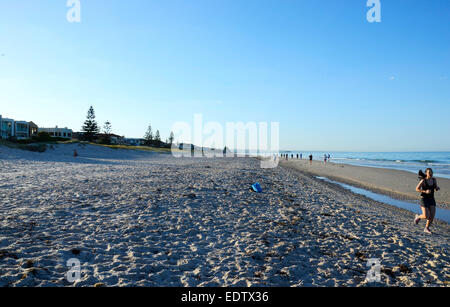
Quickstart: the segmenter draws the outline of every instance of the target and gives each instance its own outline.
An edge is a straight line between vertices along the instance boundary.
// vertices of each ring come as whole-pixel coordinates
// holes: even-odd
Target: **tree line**
[[[149,125],[145,134],[143,138],[144,140],[144,145],[151,146],[160,146],[167,145],[171,146],[173,144],[174,140],[174,136],[173,132],[171,132],[169,138],[164,142],[162,142],[159,130],[157,130],[153,135],[153,130],[151,125]]]
[[[94,141],[98,141],[101,143],[111,144],[112,125],[109,120],[104,123],[103,128],[103,134],[101,134],[101,130],[96,120],[95,112],[93,106],[90,106],[87,115],[86,119],[82,127],[82,133],[83,131],[82,139],[92,142]],[[170,147],[174,141],[174,134],[175,133],[171,132],[169,137],[164,143],[161,139],[159,129],[154,134],[150,124],[147,130],[144,135],[143,139],[146,146]]]

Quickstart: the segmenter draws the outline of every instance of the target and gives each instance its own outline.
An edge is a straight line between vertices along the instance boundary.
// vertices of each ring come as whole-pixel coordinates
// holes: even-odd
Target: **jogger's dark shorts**
[[[436,203],[434,198],[430,198],[430,199],[423,198],[421,204],[423,207],[428,208],[432,207],[432,206],[436,207]]]

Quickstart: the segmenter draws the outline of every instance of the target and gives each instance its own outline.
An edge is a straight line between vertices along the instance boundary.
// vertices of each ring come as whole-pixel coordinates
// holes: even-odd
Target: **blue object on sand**
[[[256,183],[252,185],[252,189],[256,192],[258,193],[262,193],[262,188],[258,182],[256,182]]]

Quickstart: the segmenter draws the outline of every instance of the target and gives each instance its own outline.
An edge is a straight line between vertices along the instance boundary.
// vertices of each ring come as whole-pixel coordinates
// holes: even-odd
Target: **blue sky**
[[[166,138],[175,120],[192,122],[194,113],[202,113],[204,121],[235,122],[261,121],[280,122],[280,145],[282,149],[343,151],[450,151],[450,0],[381,0],[382,23],[368,23],[366,19],[366,0],[178,0],[131,0],[127,1],[81,0],[81,23],[68,23],[66,19],[66,0],[2,0],[0,4],[0,115],[17,119],[32,120],[41,126],[66,126],[79,131],[90,105],[94,106],[99,123],[111,120],[114,133],[131,137],[142,137],[149,123]]]

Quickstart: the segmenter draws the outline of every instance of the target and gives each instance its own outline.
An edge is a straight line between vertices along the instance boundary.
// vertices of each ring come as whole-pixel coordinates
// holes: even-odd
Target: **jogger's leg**
[[[436,206],[431,206],[429,209],[429,214],[427,222],[427,227],[429,228],[432,224],[434,220],[436,211]]]
[[[428,219],[428,217],[427,212],[428,214],[427,208],[426,208],[422,206],[421,207],[422,213],[419,217],[418,215],[418,218],[423,219]]]

